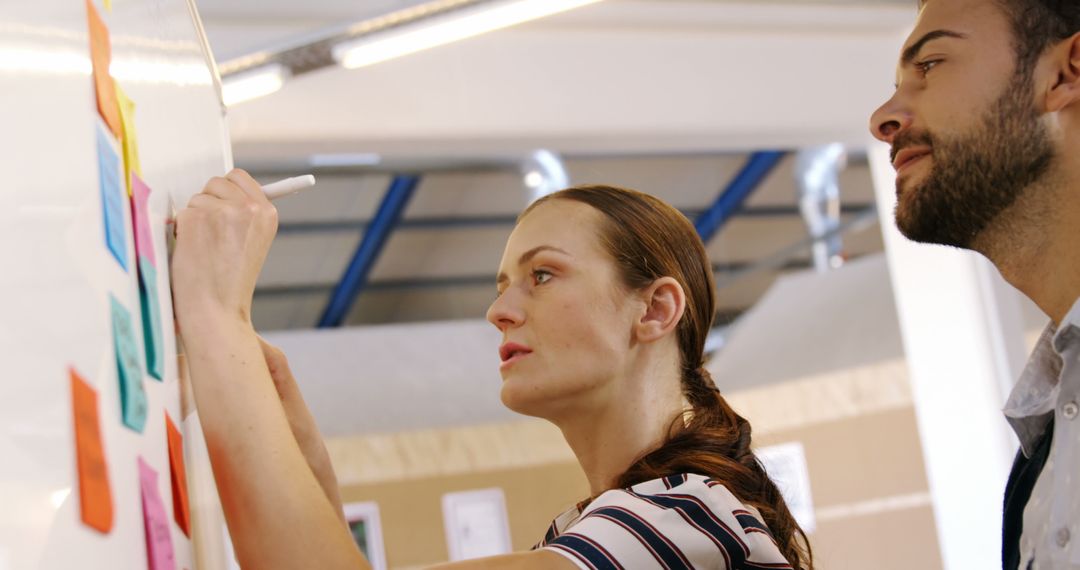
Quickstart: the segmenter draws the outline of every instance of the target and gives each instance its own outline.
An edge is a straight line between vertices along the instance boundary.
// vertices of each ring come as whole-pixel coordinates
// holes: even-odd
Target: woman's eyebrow
[[[571,257],[573,256],[567,251],[557,247],[549,245],[540,245],[527,251],[520,256],[518,262],[518,267],[525,264],[538,254],[545,251],[553,251]],[[496,280],[496,284],[499,285],[509,280],[509,278],[505,272],[500,272]]]

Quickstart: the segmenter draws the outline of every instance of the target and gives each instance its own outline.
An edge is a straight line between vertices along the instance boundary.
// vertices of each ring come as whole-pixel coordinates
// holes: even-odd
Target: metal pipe
[[[840,199],[839,174],[846,166],[846,153],[842,144],[836,143],[828,145],[803,149],[796,156],[795,173],[799,194],[799,206],[810,235],[813,240],[812,253],[815,268],[819,273],[840,267],[844,263],[842,235],[834,230],[840,226]]]

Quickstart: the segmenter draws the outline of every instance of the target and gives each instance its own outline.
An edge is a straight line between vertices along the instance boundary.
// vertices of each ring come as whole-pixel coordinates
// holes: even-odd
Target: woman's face
[[[555,198],[538,206],[518,223],[507,243],[499,269],[498,286],[499,295],[487,312],[487,317],[504,335],[500,350],[503,404],[519,413],[552,419],[568,414],[577,413],[610,400],[616,384],[614,380],[624,368],[632,345],[632,324],[645,309],[644,303],[621,285],[614,262],[598,238],[603,215],[584,203]]]

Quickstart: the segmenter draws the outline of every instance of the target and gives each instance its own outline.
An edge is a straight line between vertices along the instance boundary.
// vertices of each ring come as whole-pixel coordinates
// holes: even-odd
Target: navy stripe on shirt
[[[628,509],[613,506],[600,508],[588,514],[586,518],[595,516],[606,519],[623,528],[641,542],[652,554],[654,558],[666,568],[682,568],[691,569],[692,565],[678,547],[670,540],[649,523]]]
[[[634,496],[660,507],[675,510],[692,526],[701,532],[713,541],[723,555],[727,563],[727,567],[732,569],[743,568],[746,560],[750,553],[749,549],[736,533],[721,520],[702,502],[698,498],[688,495],[642,495],[629,491]]]
[[[623,568],[615,558],[603,547],[588,537],[570,532],[560,536],[547,545],[570,553],[594,570],[623,570]]]

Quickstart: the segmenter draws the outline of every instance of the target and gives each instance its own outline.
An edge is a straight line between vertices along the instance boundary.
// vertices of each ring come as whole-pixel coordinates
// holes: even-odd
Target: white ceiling
[[[841,141],[857,151],[866,145],[868,113],[890,93],[895,55],[915,13],[913,0],[736,3],[719,0],[609,0],[574,11],[359,70],[328,68],[295,77],[278,93],[230,108],[229,121],[236,161],[269,182],[286,171],[299,173],[314,153],[375,153],[398,165],[490,161],[509,164],[536,148],[548,148],[565,155],[572,182],[608,182],[652,192],[687,210],[704,210],[740,167],[748,151]],[[362,295],[349,319],[350,324],[480,317],[491,297],[491,285],[477,283],[495,268],[511,224],[478,227],[396,230],[372,275],[376,290]],[[198,4],[213,50],[220,61],[295,42],[341,26],[420,3],[416,0],[315,1],[256,0],[202,0]],[[311,327],[363,233],[360,229],[280,234],[262,277],[255,316],[261,329]],[[499,171],[465,168],[457,172],[427,175],[405,215],[409,219],[515,215],[526,203],[520,177],[512,168]],[[390,178],[363,172],[346,176],[319,174],[318,189],[279,203],[283,223],[369,220]],[[708,247],[716,263],[754,262],[806,237],[798,215],[736,218]],[[772,175],[749,203],[795,208],[793,175],[789,159]],[[753,303],[778,274],[768,270],[721,290],[721,306],[736,313]],[[868,173],[856,160],[842,181],[845,204],[854,207],[872,202]],[[872,228],[848,237],[849,252],[855,255],[881,250],[879,233]]]

